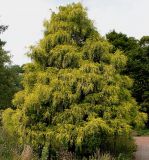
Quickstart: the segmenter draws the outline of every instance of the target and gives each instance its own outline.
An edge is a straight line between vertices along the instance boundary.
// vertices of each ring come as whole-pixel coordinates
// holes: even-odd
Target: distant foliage
[[[128,36],[122,33],[118,33],[114,31],[111,32],[106,35],[106,36],[109,42],[112,43],[113,47],[113,50],[120,49],[122,52],[123,50],[125,54],[128,58],[128,64],[127,62],[125,73],[129,76],[134,80],[134,84],[132,88],[133,95],[136,99],[136,100],[140,106],[141,104],[141,110],[149,115],[149,36],[144,36],[139,40],[136,39],[132,37],[128,37]],[[149,126],[149,122],[148,121],[147,126]]]
[[[1,40],[1,37],[0,39],[0,110],[3,109],[5,109],[9,107],[12,107],[12,103],[11,102],[15,93],[19,91],[21,88],[20,81],[21,77],[20,73],[22,72],[20,67],[17,65],[11,65],[11,59],[10,61],[11,56],[10,56],[9,52],[5,51],[3,47],[4,47],[5,43],[5,42]],[[0,34],[2,34],[7,28],[7,26],[0,25]]]
[[[92,21],[88,19],[86,10],[78,3],[63,7],[61,6],[58,13],[53,13],[50,20],[44,23],[45,29],[44,36],[36,46],[32,46],[29,55],[33,62],[24,66],[25,71],[22,82],[24,89],[16,94],[13,103],[16,108],[15,110],[9,109],[5,110],[3,114],[3,122],[4,126],[11,134],[18,134],[20,142],[30,144],[36,150],[40,157],[44,156],[48,159],[53,156],[56,156],[56,152],[63,149],[73,153],[74,152],[82,157],[89,157],[96,149],[100,147],[104,137],[123,135],[128,135],[131,131],[132,127],[141,126],[146,117],[143,113],[139,112],[139,107],[136,102],[131,96],[130,89],[132,85],[132,80],[127,76],[121,74],[125,67],[127,61],[127,57],[121,51],[117,50],[113,53],[111,52],[112,46],[103,38],[99,34],[93,25]]]

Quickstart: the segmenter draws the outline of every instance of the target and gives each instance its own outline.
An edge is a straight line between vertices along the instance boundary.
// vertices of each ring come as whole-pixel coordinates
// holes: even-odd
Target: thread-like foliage
[[[118,51],[111,53],[111,46],[104,38],[100,36],[96,29],[93,25],[92,21],[88,19],[86,10],[78,3],[59,8],[59,13],[53,13],[50,20],[44,23],[45,29],[44,36],[36,46],[32,46],[29,55],[33,62],[25,66],[25,72],[23,78],[23,85],[24,89],[16,94],[13,102],[17,109],[15,110],[8,109],[3,114],[3,121],[4,125],[10,132],[18,134],[22,142],[29,143],[39,150],[39,155],[44,147],[44,151],[43,155],[47,157],[45,153],[49,154],[49,156],[55,151],[62,149],[67,149],[72,152],[77,152],[87,154],[92,153],[100,146],[101,140],[103,137],[129,134],[132,126],[141,125],[146,116],[138,111],[139,107],[131,96],[129,89],[132,85],[132,80],[128,77],[121,74],[125,66],[127,59],[122,52]]]

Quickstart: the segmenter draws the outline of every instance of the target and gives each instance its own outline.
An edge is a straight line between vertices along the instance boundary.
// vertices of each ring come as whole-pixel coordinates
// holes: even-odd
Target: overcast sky
[[[5,48],[10,51],[13,56],[12,59],[14,63],[20,65],[29,61],[29,60],[25,54],[28,50],[27,47],[38,42],[39,39],[42,38],[43,32],[43,27],[42,25],[44,20],[50,18],[51,10],[55,11],[59,5],[64,5],[69,3],[81,1],[86,8],[87,6],[89,16],[94,22],[95,25],[98,29],[101,35],[104,35],[111,30],[115,29],[116,31],[125,33],[129,36],[133,36],[139,38],[145,35],[149,35],[149,8],[148,10],[149,4],[149,0],[0,0],[0,24],[10,25],[9,26],[8,30],[1,36],[3,40],[7,41]]]

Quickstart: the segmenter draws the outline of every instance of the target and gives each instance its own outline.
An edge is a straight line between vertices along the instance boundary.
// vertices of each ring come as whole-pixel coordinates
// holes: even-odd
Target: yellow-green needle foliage
[[[44,23],[45,29],[44,36],[36,46],[32,46],[29,55],[33,62],[25,66],[25,71],[23,81],[24,90],[16,94],[13,102],[17,109],[15,110],[8,109],[3,114],[3,122],[8,131],[12,133],[18,134],[22,143],[29,143],[36,148],[44,148],[43,151],[49,153],[51,148],[55,151],[62,148],[71,151],[77,151],[81,152],[84,148],[88,152],[93,152],[95,148],[98,148],[103,137],[106,137],[116,135],[124,135],[129,134],[132,127],[142,125],[145,115],[138,111],[139,108],[134,100],[131,96],[129,89],[132,85],[132,80],[128,77],[121,74],[125,66],[127,59],[121,51],[117,50],[115,54],[111,53],[112,47],[97,31],[92,22],[87,16],[87,13],[80,3],[58,8],[60,9],[58,13],[53,13],[50,20]]]

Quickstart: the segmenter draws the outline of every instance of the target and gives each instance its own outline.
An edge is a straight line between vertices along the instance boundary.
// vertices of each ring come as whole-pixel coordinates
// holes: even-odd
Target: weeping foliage
[[[99,34],[93,25],[92,21],[88,19],[86,11],[80,3],[58,8],[60,9],[58,13],[53,13],[50,20],[44,23],[45,29],[44,36],[36,46],[31,47],[31,51],[29,55],[32,59],[32,63],[25,66],[25,71],[22,82],[24,89],[16,94],[13,103],[17,108],[16,110],[7,109],[3,114],[3,121],[5,128],[12,132],[17,133],[22,142],[30,143],[35,149],[44,148],[44,153],[49,154],[61,148],[67,149],[70,151],[77,151],[81,153],[85,148],[88,153],[93,153],[94,149],[100,146],[101,141],[103,137],[119,135],[125,135],[130,133],[132,127],[141,126],[146,117],[145,114],[138,112],[139,107],[131,96],[131,94],[129,90],[132,85],[132,80],[128,77],[121,74],[125,66],[127,59],[121,51],[117,50],[114,55],[111,51],[111,45],[103,38]]]

